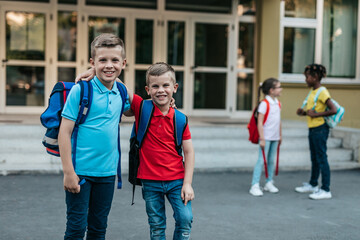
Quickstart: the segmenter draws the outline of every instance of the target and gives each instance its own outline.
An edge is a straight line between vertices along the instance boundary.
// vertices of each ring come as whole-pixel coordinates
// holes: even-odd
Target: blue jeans
[[[275,164],[275,158],[277,153],[277,149],[279,141],[269,141],[267,139],[265,145],[265,149],[264,149],[267,162],[268,173],[268,177],[266,180],[266,182],[272,181],[273,179]],[[257,162],[254,168],[252,182],[251,186],[252,185],[259,183],[260,181],[262,170],[264,163],[262,152],[260,145],[259,146],[259,153]]]
[[[165,196],[166,196],[171,205],[174,212],[173,216],[175,220],[175,228],[173,238],[175,240],[186,240],[190,238],[190,234],[193,216],[192,214],[191,201],[185,206],[181,197],[181,191],[183,183],[183,179],[170,181],[164,181],[142,180],[142,194],[146,204],[146,210],[150,227],[150,240],[164,240],[165,238],[166,221],[165,206]]]
[[[329,133],[329,128],[326,123],[318,127],[313,128],[309,128],[309,135],[308,135],[311,157],[311,163],[312,163],[310,183],[313,187],[318,185],[318,179],[321,171],[322,179],[322,184],[321,188],[325,191],[330,191],[330,169],[327,156],[327,141]]]
[[[67,219],[66,230],[64,238],[66,240],[83,240],[87,227],[87,240],[96,239],[96,240],[105,239],[105,235],[107,226],[107,221],[111,206],[114,192],[115,176],[105,177],[92,177],[78,176],[82,179],[85,178],[86,182],[81,185],[80,193],[75,194],[65,191],[66,195],[67,213]]]

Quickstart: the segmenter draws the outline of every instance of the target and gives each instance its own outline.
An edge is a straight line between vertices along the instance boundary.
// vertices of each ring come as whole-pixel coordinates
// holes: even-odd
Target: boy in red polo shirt
[[[165,209],[165,195],[174,210],[175,225],[174,240],[190,239],[190,235],[192,220],[192,213],[191,202],[194,198],[194,192],[192,186],[192,181],[194,165],[194,151],[188,124],[183,134],[183,139],[182,143],[185,160],[183,164],[183,157],[179,155],[175,147],[174,130],[173,120],[174,114],[174,109],[170,107],[170,102],[174,93],[176,93],[178,86],[176,82],[174,69],[169,65],[165,63],[155,63],[148,68],[146,75],[146,85],[145,89],[152,100],[154,105],[154,112],[147,132],[143,140],[142,146],[140,149],[140,163],[137,176],[142,182],[142,191],[143,197],[146,203],[146,210],[150,227],[150,239],[165,239],[166,220]],[[130,108],[135,115],[135,120],[138,124],[139,117],[140,105],[143,99],[139,96],[135,94]]]

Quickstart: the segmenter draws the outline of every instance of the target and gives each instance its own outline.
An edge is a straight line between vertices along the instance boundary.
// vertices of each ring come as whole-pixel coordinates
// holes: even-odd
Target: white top
[[[268,101],[270,105],[270,110],[266,121],[263,128],[264,128],[264,136],[265,140],[269,140],[273,141],[280,140],[280,123],[281,119],[280,114],[281,108],[280,110],[279,102],[277,99],[273,99],[269,96],[267,94],[266,98]],[[267,105],[263,100],[258,107],[258,112],[263,114],[265,115],[267,109]]]

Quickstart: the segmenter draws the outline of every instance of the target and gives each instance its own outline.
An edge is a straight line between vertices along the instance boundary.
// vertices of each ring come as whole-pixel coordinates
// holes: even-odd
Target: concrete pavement
[[[334,199],[318,201],[308,199],[308,194],[301,194],[294,192],[294,187],[309,179],[309,171],[285,172],[280,172],[275,182],[281,191],[277,194],[265,193],[264,197],[253,197],[248,192],[251,179],[251,172],[245,172],[195,173],[193,185],[197,199],[192,202],[194,217],[191,239],[202,240],[232,240],[236,239],[253,240],[261,239],[292,240],[314,239],[339,240],[352,240],[359,239],[360,233],[360,194],[359,190],[360,180],[360,169],[351,170],[333,171],[331,178],[331,189]],[[65,211],[64,194],[61,175],[10,175],[0,177],[0,240],[39,240],[62,239],[65,226]],[[149,239],[147,219],[139,187],[136,192],[135,206],[131,206],[131,186],[126,182],[127,176],[123,174],[124,186],[123,190],[116,190],[110,216],[107,236],[107,240],[138,240]],[[167,237],[172,240],[173,223],[171,207],[167,206],[168,222]]]

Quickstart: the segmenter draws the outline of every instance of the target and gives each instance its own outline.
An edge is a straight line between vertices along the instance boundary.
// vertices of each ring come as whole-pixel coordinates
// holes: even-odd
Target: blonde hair
[[[92,42],[91,45],[91,58],[94,58],[96,54],[96,49],[104,47],[111,48],[118,46],[121,46],[121,54],[123,59],[127,58],[126,57],[124,45],[124,43],[120,38],[113,34],[105,33],[103,33],[95,38]]]
[[[169,64],[162,62],[158,62],[154,64],[153,64],[147,69],[146,76],[146,85],[149,86],[149,80],[150,76],[160,76],[168,72],[169,72],[171,80],[172,80],[175,85],[176,83],[175,70]]]

